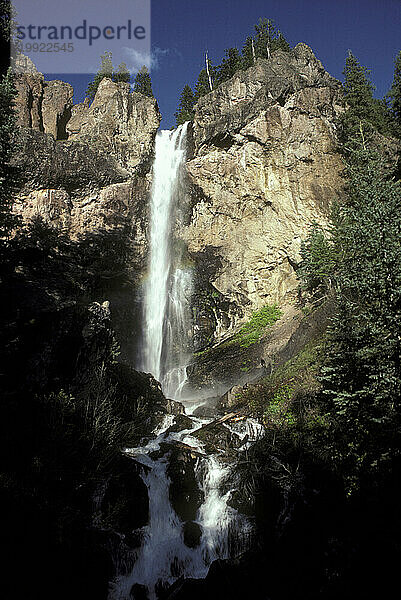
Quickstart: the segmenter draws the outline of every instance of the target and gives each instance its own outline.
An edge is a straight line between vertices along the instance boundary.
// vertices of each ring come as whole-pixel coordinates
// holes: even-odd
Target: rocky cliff
[[[129,84],[115,83],[108,79],[102,81],[91,105],[87,102],[72,106],[73,89],[69,84],[59,81],[46,82],[28,58],[23,57],[17,66],[16,86],[18,91],[16,103],[19,131],[16,143],[19,150],[14,162],[20,173],[21,187],[16,198],[16,211],[28,220],[37,214],[57,228],[61,228],[72,237],[103,228],[111,228],[125,220],[131,220],[138,248],[144,242],[144,194],[150,186],[145,174],[149,172],[155,136],[161,119],[156,100],[129,91]]]
[[[98,244],[101,238],[110,246],[113,237],[120,235],[125,250],[128,242],[127,268],[122,279],[118,265],[107,274],[107,291],[98,300],[110,299],[112,306],[112,314],[124,358],[132,362],[134,353],[135,323],[139,309],[135,301],[137,284],[146,267],[147,243],[147,209],[151,180],[149,175],[154,147],[154,140],[161,118],[155,99],[131,92],[128,84],[115,83],[108,79],[102,80],[91,106],[87,101],[78,105],[72,104],[73,90],[69,84],[59,81],[46,82],[29,58],[21,57],[16,67],[16,85],[18,94],[16,100],[18,130],[15,141],[14,166],[18,172],[19,186],[15,198],[14,209],[27,224],[37,216],[75,243],[93,244],[91,238],[95,235]]]
[[[258,59],[254,66],[235,75],[198,101],[189,135],[187,173],[189,214],[186,223],[177,233],[185,243],[195,267],[194,346],[199,349],[223,340],[255,310],[275,302],[284,307],[292,303],[298,286],[295,271],[300,259],[300,246],[312,221],[326,223],[330,204],[341,196],[343,164],[336,148],[336,122],[343,109],[340,83],[330,76],[308,46],[299,43],[291,52],[275,51],[270,59]],[[22,185],[16,200],[16,209],[26,220],[38,215],[73,237],[126,224],[130,227],[133,277],[138,281],[146,269],[148,207],[154,139],[161,120],[156,100],[129,91],[129,85],[103,79],[92,103],[72,104],[72,88],[63,82],[46,82],[28,59],[17,79],[20,151],[16,163],[21,173]]]
[[[300,259],[300,246],[312,221],[326,223],[330,204],[341,196],[343,164],[336,148],[336,119],[342,111],[341,84],[330,76],[308,46],[299,43],[292,52],[275,51],[270,59],[258,59],[253,67],[238,73],[198,101],[193,126],[193,153],[187,164],[188,177],[192,188],[192,213],[188,223],[181,233],[197,266],[198,273],[206,273],[211,286],[208,302],[200,289],[198,306],[207,335],[198,335],[199,340],[221,340],[235,324],[247,318],[252,311],[268,303],[288,304],[294,297],[298,284],[294,271]]]

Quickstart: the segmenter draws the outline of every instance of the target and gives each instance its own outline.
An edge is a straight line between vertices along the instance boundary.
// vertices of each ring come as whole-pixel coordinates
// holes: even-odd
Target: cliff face
[[[156,100],[135,92],[130,92],[130,87],[128,83],[116,83],[106,78],[101,81],[95,97],[90,107],[85,103],[74,106],[72,116],[67,125],[67,130],[70,140],[86,143],[91,147],[115,156],[120,164],[132,172],[139,168],[149,167],[153,153],[154,137],[160,123],[160,116],[157,105]]]
[[[91,107],[88,102],[72,106],[73,89],[70,85],[60,81],[45,82],[42,74],[37,71],[29,59],[25,59],[26,64],[20,65],[21,73],[16,76],[17,95],[16,104],[19,129],[15,142],[18,149],[14,161],[20,175],[21,186],[15,198],[15,211],[28,221],[37,216],[73,238],[101,230],[110,230],[121,225],[130,226],[133,249],[133,269],[143,269],[146,250],[146,210],[150,181],[147,175],[150,169],[154,140],[160,121],[160,114],[155,100],[129,91],[129,84],[117,84],[107,79],[102,80]]]
[[[268,303],[291,304],[298,285],[294,271],[300,259],[300,246],[312,221],[326,223],[330,204],[342,194],[342,161],[336,150],[336,121],[342,110],[341,86],[326,71],[307,45],[299,44],[291,53],[276,51],[269,60],[258,59],[253,67],[241,72],[198,101],[191,130],[187,166],[190,212],[186,225],[178,231],[178,236],[183,239],[194,262],[196,279],[194,345],[199,348],[222,339],[255,310]],[[128,85],[103,79],[91,107],[87,101],[72,107],[72,88],[62,82],[45,82],[31,62],[17,78],[20,150],[16,161],[23,183],[16,200],[16,209],[26,220],[38,215],[73,237],[100,230],[110,230],[124,223],[130,226],[133,257],[132,269],[137,280],[146,268],[148,203],[151,180],[150,170],[156,132],[161,121],[156,100],[131,92]]]
[[[288,303],[294,295],[298,284],[294,269],[300,259],[300,245],[312,221],[326,223],[330,203],[339,197],[342,187],[342,161],[336,150],[336,119],[341,112],[341,85],[326,72],[309,47],[300,43],[291,53],[275,52],[269,60],[258,59],[254,67],[240,72],[200,100],[196,106],[193,127],[193,155],[187,164],[188,177],[192,187],[192,213],[189,224],[180,232],[197,264],[197,270],[210,272],[209,280],[220,299],[213,315],[206,309],[209,332],[218,321],[218,332],[213,335],[216,341],[233,325],[233,318],[226,319],[222,302],[241,318],[267,303]],[[210,270],[210,254],[213,254],[213,266]]]

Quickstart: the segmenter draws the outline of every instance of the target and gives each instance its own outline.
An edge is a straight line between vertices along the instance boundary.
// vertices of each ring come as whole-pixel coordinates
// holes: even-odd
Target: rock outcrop
[[[160,114],[155,100],[137,93],[131,93],[129,84],[115,83],[108,79],[102,81],[91,105],[88,100],[79,105],[72,106],[73,89],[69,84],[57,81],[46,82],[28,57],[20,57],[14,67],[16,71],[18,129],[14,143],[18,149],[13,160],[19,175],[19,188],[15,195],[14,210],[27,223],[38,217],[61,232],[76,244],[91,244],[94,239],[121,245],[122,256],[126,256],[127,267],[122,276],[117,268],[109,274],[107,296],[112,304],[113,321],[122,349],[122,356],[131,362],[134,354],[136,320],[140,312],[136,289],[146,265],[147,247],[147,217],[151,179],[149,175],[156,133],[160,122]]]
[[[209,270],[213,293],[243,320],[254,310],[268,303],[287,304],[293,297],[298,285],[294,271],[300,259],[300,246],[312,221],[326,224],[330,204],[341,196],[343,164],[336,148],[336,120],[342,110],[341,85],[328,74],[308,46],[299,44],[292,52],[275,51],[270,59],[258,59],[253,67],[239,72],[200,100],[196,106],[193,127],[193,155],[186,165],[192,192],[192,214],[189,223],[181,232],[196,263],[198,272]],[[202,313],[209,313],[208,332],[212,321],[215,325],[214,341],[220,340],[232,325],[232,318],[226,319],[217,304],[217,312],[205,309]],[[213,265],[210,269],[210,255],[213,255]]]
[[[14,158],[14,164],[20,175],[20,188],[16,195],[14,209],[27,222],[38,216],[73,238],[102,230],[110,230],[121,225],[129,225],[132,235],[133,269],[143,269],[146,252],[146,207],[151,182],[147,174],[150,168],[155,136],[160,122],[160,114],[155,100],[137,93],[131,93],[129,85],[105,79],[101,82],[93,103],[89,107],[89,101],[73,106],[73,89],[69,84],[59,81],[46,82],[29,58],[20,56],[15,66],[17,92],[16,104],[19,129],[15,142],[19,149]]]
[[[70,84],[60,81],[47,81],[44,86],[42,102],[42,114],[43,128],[44,132],[52,134],[55,139],[67,139],[66,125],[71,115],[71,110],[73,103],[73,89]]]
[[[42,74],[38,72],[33,62],[27,56],[19,55],[13,65],[14,70],[16,74],[15,83],[17,94],[15,102],[17,117],[17,125],[21,127],[28,127],[43,132],[52,134],[55,139],[66,139],[66,124],[71,115],[71,110],[73,103],[73,89],[70,84],[56,80],[45,82]]]
[[[155,134],[159,126],[161,119],[156,100],[135,92],[130,92],[130,87],[128,83],[116,83],[106,78],[101,81],[95,97],[90,107],[86,104],[76,105],[67,126],[70,140],[84,142],[93,148],[115,156],[120,164],[130,170],[134,169],[142,163],[148,163],[153,154],[153,146]]]

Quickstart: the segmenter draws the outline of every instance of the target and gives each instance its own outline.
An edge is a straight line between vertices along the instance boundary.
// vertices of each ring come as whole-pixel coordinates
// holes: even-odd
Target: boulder
[[[193,521],[188,521],[184,524],[183,531],[184,541],[185,545],[191,548],[195,548],[199,545],[202,534],[202,530],[201,526],[197,523]]]
[[[171,450],[167,473],[171,481],[169,493],[171,505],[179,517],[184,521],[194,521],[196,517],[197,512],[203,501],[203,494],[199,487],[195,473],[196,457],[191,456],[190,452],[184,450],[178,446],[171,445]]]

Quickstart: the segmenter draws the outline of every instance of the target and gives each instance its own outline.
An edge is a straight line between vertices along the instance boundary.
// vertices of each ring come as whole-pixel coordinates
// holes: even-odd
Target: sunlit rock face
[[[91,105],[87,99],[82,104],[72,105],[73,89],[69,84],[59,81],[46,82],[28,57],[20,57],[16,66],[16,107],[18,130],[15,142],[18,150],[13,161],[20,175],[20,187],[16,195],[14,209],[27,222],[39,216],[47,223],[74,238],[87,234],[111,230],[122,225],[129,226],[132,242],[132,262],[134,271],[144,269],[146,250],[147,205],[151,182],[149,172],[152,161],[155,136],[161,119],[156,100],[130,91],[129,84],[115,83],[108,79],[102,81]]]
[[[70,140],[83,142],[98,150],[114,155],[120,164],[131,171],[152,158],[155,135],[161,119],[156,100],[135,92],[131,92],[129,83],[116,83],[106,78],[101,81],[93,102],[90,106],[86,103],[75,106],[72,112],[72,116],[67,125],[67,130]]]
[[[196,106],[193,128],[193,158],[187,162],[187,171],[193,191],[191,220],[181,233],[197,263],[200,271],[209,267],[204,261],[213,248],[214,267],[209,281],[225,301],[238,308],[243,317],[266,303],[278,302],[282,304],[291,300],[298,286],[295,269],[300,259],[301,240],[306,237],[311,222],[326,223],[330,204],[341,197],[343,164],[336,150],[336,120],[342,111],[341,84],[330,76],[308,46],[300,43],[291,53],[275,52],[270,59],[258,59],[255,65],[246,71],[240,71],[209,94],[201,98]],[[220,321],[220,337],[227,329],[227,325]]]

